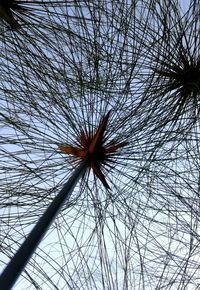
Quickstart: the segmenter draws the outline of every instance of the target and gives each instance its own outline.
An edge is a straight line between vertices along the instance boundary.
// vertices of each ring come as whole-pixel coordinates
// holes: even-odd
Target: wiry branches
[[[155,126],[155,130],[160,131],[163,127],[164,132],[172,136],[175,131],[175,135],[190,131],[195,124],[198,126],[199,112],[200,79],[199,52],[200,45],[198,36],[199,26],[199,6],[195,1],[191,1],[187,9],[183,11],[178,3],[170,2],[155,2],[154,8],[149,10],[148,20],[138,23],[138,30],[145,27],[145,36],[139,37],[143,44],[143,53],[140,61],[141,65],[141,70],[138,75],[143,84],[141,95],[141,105],[140,109],[149,108],[147,115],[151,117]]]
[[[88,150],[97,133],[103,127],[96,147],[97,157],[91,159],[90,169],[76,188],[70,201],[66,204],[24,273],[18,287],[22,290],[22,282],[25,289],[106,289],[185,289],[191,287],[198,290],[199,238],[199,59],[199,4],[192,0],[187,8],[183,7],[176,1],[126,1],[118,2],[100,1],[94,3],[69,1],[67,7],[60,2],[43,1],[41,7],[27,1],[17,1],[26,8],[30,3],[32,25],[25,25],[25,18],[12,13],[21,26],[15,31],[4,31],[4,58],[7,62],[1,64],[1,157],[1,218],[2,264],[7,263],[21,241],[66,181],[79,161]],[[26,44],[23,52],[21,44],[25,40]]]

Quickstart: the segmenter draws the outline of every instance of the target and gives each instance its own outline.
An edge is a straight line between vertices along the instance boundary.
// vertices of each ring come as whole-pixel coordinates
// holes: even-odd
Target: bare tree
[[[1,99],[0,183],[1,199],[1,230],[2,265],[6,264],[41,215],[63,186],[79,162],[83,159],[98,128],[103,128],[97,152],[86,173],[63,208],[16,285],[16,289],[98,289],[188,289],[198,289],[199,237],[199,173],[198,118],[199,76],[198,3],[192,0],[186,9],[175,1],[93,1],[69,1],[66,6],[60,0],[57,5],[50,1],[41,3],[46,14],[40,17],[34,4],[30,2],[31,12],[34,7],[35,18],[42,20],[26,27],[23,19],[13,12],[13,16],[22,28],[8,32],[15,36],[11,41],[5,33],[7,63],[1,65],[2,78]],[[24,54],[21,46],[17,49],[15,40],[20,38],[30,40],[31,46],[26,45]],[[29,7],[29,2],[18,1],[22,7]],[[4,19],[4,24],[9,26],[9,22]],[[15,56],[12,63],[12,52]]]

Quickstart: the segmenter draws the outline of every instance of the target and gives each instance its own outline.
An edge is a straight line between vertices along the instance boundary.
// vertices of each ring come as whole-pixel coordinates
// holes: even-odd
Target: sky
[[[41,243],[27,266],[25,271],[21,276],[14,287],[13,290],[38,289],[46,290],[55,289],[59,284],[59,290],[64,289],[70,289],[70,287],[66,288],[67,281],[72,284],[76,284],[78,289],[88,289],[95,284],[97,289],[102,289],[102,273],[108,276],[108,281],[113,281],[117,276],[118,289],[126,289],[124,284],[125,258],[133,259],[135,272],[134,274],[135,284],[139,288],[142,283],[139,279],[141,271],[148,273],[160,273],[159,265],[162,262],[167,264],[167,255],[162,257],[158,256],[159,262],[157,268],[155,268],[155,255],[146,256],[145,253],[147,246],[154,254],[156,246],[160,245],[164,248],[165,243],[170,248],[163,249],[163,253],[168,251],[174,254],[171,264],[171,268],[177,267],[178,262],[174,257],[187,257],[187,253],[184,248],[180,248],[178,242],[180,238],[176,232],[176,220],[172,218],[171,236],[173,237],[170,247],[168,238],[163,235],[156,236],[154,232],[156,221],[167,221],[167,214],[158,211],[154,209],[154,203],[151,204],[151,208],[144,214],[152,220],[147,222],[143,216],[130,222],[127,216],[127,224],[130,223],[131,227],[129,233],[126,226],[120,219],[119,213],[111,204],[108,211],[110,216],[104,217],[106,220],[104,227],[96,229],[96,225],[95,214],[101,214],[101,208],[107,207],[106,202],[95,209],[90,209],[88,215],[84,209],[80,210],[80,206],[86,206],[80,199],[79,204],[66,206],[59,215]],[[30,231],[36,220],[36,216],[34,211],[30,213],[30,207],[16,208],[10,207],[1,209],[2,216],[9,217],[16,214],[30,216],[27,226],[20,229],[20,225],[10,228],[9,235],[17,240],[16,249],[24,238]],[[48,93],[51,94],[58,79],[54,83],[52,79],[52,87],[43,88],[44,94]],[[74,33],[81,28],[76,26],[76,22],[72,16],[70,24]],[[5,250],[10,256],[15,252],[15,246],[11,243],[12,254],[10,253],[9,245],[10,241],[3,241],[9,247]],[[69,55],[81,63],[85,56],[75,55]],[[138,236],[134,236],[134,228],[136,224],[140,232],[139,242],[137,240]],[[141,190],[141,195],[136,202],[141,203],[146,201]],[[1,252],[0,257],[2,264],[6,262],[6,257]],[[114,289],[115,281],[112,285],[105,285],[104,289]],[[52,184],[60,183],[57,175],[52,181]],[[144,269],[141,269],[140,257],[144,258]],[[55,66],[58,71],[60,70],[59,63],[54,59]],[[126,237],[126,239],[116,242],[115,237]],[[182,0],[181,3],[185,10],[188,2]],[[144,246],[139,249],[140,253],[137,252],[137,242]],[[30,286],[30,278],[39,284]],[[40,86],[40,93],[42,90],[42,84],[38,84],[37,81],[32,86]],[[185,222],[184,226],[186,227],[189,220],[186,212]],[[40,207],[38,211],[40,215],[44,211],[40,202]],[[183,233],[182,240],[188,241],[188,236]],[[82,13],[87,17],[90,13],[83,9]],[[92,26],[97,24],[88,22],[91,27],[91,33],[93,33]],[[131,251],[123,256],[122,251]],[[194,261],[199,262],[199,257],[194,257]],[[19,74],[14,67],[12,73]],[[72,14],[73,7],[67,7]],[[41,131],[46,129],[41,123]],[[32,151],[27,158],[31,160]],[[87,271],[87,265],[90,265],[90,271]],[[100,239],[101,231],[105,234]],[[16,146],[12,147],[13,153],[16,149]],[[52,138],[51,131],[47,133]],[[48,50],[47,56],[52,55]],[[62,60],[62,53],[58,58]],[[44,186],[51,186],[50,182]],[[3,223],[0,230],[4,230]],[[32,73],[26,72],[29,77]],[[38,165],[40,157],[38,152]],[[68,6],[73,6],[70,1]],[[129,236],[132,230],[133,236]],[[117,217],[113,220],[112,215]],[[62,91],[62,83],[61,85],[60,92]],[[32,83],[28,79],[27,83]],[[55,87],[55,92],[59,89]],[[117,227],[113,222],[117,222]],[[109,276],[111,272],[114,276]],[[146,275],[146,279],[151,278]],[[95,281],[90,283],[90,279]],[[20,34],[19,38],[24,37]],[[111,49],[110,54],[114,53]],[[115,233],[117,228],[119,232]],[[163,227],[160,232],[164,231]],[[154,242],[151,244],[152,238]],[[11,165],[14,167],[15,163]]]

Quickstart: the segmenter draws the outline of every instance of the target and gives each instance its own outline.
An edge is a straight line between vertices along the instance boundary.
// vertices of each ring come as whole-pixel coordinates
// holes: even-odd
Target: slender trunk
[[[23,269],[31,257],[42,238],[44,236],[55,217],[56,217],[64,202],[69,199],[75,186],[81,177],[82,177],[86,170],[88,165],[88,158],[87,156],[74,172],[57,196],[54,199],[43,215],[36,224],[32,230],[27,238],[16,253],[7,266],[0,277],[0,289],[5,290],[10,290],[14,284],[21,273]]]

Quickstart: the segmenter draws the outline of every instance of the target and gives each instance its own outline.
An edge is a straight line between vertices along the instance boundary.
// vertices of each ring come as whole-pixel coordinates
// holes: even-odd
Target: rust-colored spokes
[[[76,159],[81,160],[85,158],[88,153],[89,157],[89,169],[92,169],[94,173],[101,181],[104,186],[109,189],[110,188],[103,173],[102,174],[101,166],[106,164],[110,159],[111,154],[116,152],[120,148],[126,145],[128,142],[123,142],[115,144],[109,145],[104,144],[105,140],[104,138],[107,125],[110,113],[110,110],[103,118],[99,126],[96,131],[96,133],[92,136],[86,132],[81,130],[78,142],[80,144],[76,147],[72,146],[59,145],[59,149],[62,153],[71,154]]]

